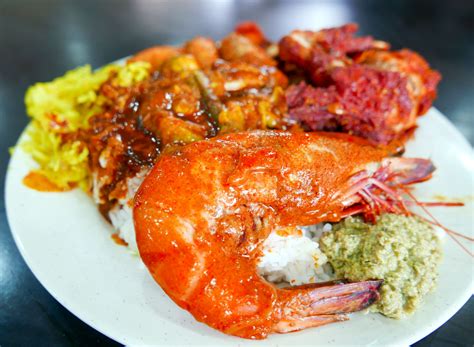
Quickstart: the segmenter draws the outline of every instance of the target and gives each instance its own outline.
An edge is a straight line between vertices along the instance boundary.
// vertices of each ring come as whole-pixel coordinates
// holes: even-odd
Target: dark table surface
[[[141,0],[117,1],[0,1],[0,181],[3,189],[8,157],[7,148],[13,145],[28,121],[24,111],[23,96],[27,87],[34,82],[50,80],[79,65],[87,63],[97,67],[154,44],[176,44],[199,34],[219,39],[229,32],[240,20],[255,20],[261,24],[270,38],[276,39],[294,28],[316,28],[339,25],[351,21],[360,22],[361,32],[390,42],[396,47],[409,47],[421,53],[443,76],[435,106],[447,115],[472,144],[474,140],[473,112],[474,108],[474,1],[322,1],[318,2],[282,1],[163,1]],[[0,201],[0,345],[116,345],[116,343],[94,330],[71,314],[50,296],[34,277],[23,261],[14,243],[6,220],[4,200]],[[416,345],[421,346],[474,346],[474,302],[472,298],[452,319]]]

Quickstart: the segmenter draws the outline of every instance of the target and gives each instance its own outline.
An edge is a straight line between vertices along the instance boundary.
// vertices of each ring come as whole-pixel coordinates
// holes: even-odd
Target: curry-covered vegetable
[[[320,241],[321,250],[327,255],[337,277],[347,279],[351,281],[360,281],[370,279],[384,279],[380,292],[382,298],[369,309],[374,312],[379,312],[391,318],[401,318],[408,314],[413,313],[418,307],[427,293],[434,289],[438,275],[438,266],[442,257],[442,253],[439,240],[431,226],[417,217],[409,217],[391,214],[386,214],[381,216],[375,225],[364,223],[361,219],[350,217],[339,223],[334,225],[333,231],[325,234]]]

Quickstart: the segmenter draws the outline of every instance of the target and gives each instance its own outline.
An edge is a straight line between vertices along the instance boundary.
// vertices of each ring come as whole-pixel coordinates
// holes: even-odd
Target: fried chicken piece
[[[388,44],[368,36],[357,38],[353,36],[358,26],[354,24],[349,24],[339,28],[325,29],[317,32],[295,31],[281,40],[279,57],[287,66],[287,72],[291,74],[291,66],[304,72],[312,85],[304,83],[292,86],[286,91],[290,117],[300,122],[309,130],[320,130],[343,131],[367,138],[373,142],[385,144],[402,137],[410,129],[416,126],[416,117],[426,112],[430,107],[436,95],[436,87],[440,79],[440,74],[430,68],[426,61],[416,53],[405,49],[400,51],[388,51]]]
[[[279,58],[284,62],[293,64],[307,72],[312,81],[318,85],[322,85],[327,83],[330,72],[337,67],[346,67],[353,63],[351,55],[374,48],[386,49],[390,46],[384,42],[374,40],[371,36],[359,37],[354,37],[355,32],[358,30],[358,24],[350,23],[341,27],[325,29],[318,31],[306,31],[296,30],[281,39],[279,45]]]
[[[364,52],[355,59],[355,63],[361,64],[381,70],[397,72],[408,78],[408,89],[410,94],[416,101],[418,108],[416,111],[417,115],[422,115],[428,111],[437,95],[437,86],[441,78],[439,72],[432,70],[427,62],[417,53],[407,49],[403,49],[398,51],[389,51],[369,50]]]
[[[298,85],[291,86],[286,93],[290,117],[299,120],[305,128],[312,130],[341,131],[367,138],[374,143],[387,144],[401,132],[415,125],[416,115],[412,100],[406,87],[408,79],[395,72],[381,71],[358,65],[354,65],[349,67],[336,69],[331,75],[334,84],[326,88],[316,88],[302,82]]]

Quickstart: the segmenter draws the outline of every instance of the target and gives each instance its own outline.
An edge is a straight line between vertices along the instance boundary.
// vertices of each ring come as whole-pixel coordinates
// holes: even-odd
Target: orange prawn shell
[[[349,136],[308,133],[291,133],[266,131],[232,134],[190,144],[171,154],[162,155],[141,186],[135,198],[134,219],[137,241],[141,257],[156,281],[177,304],[192,313],[196,319],[227,333],[249,338],[264,338],[281,315],[278,299],[280,291],[259,276],[256,267],[261,252],[259,247],[274,228],[293,225],[305,225],[339,220],[344,208],[334,197],[337,192],[347,187],[348,178],[369,163],[380,161],[387,153],[383,150],[375,148]]]

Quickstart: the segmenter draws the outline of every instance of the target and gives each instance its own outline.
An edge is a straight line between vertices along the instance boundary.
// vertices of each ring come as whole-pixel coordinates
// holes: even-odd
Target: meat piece
[[[154,46],[139,52],[129,59],[127,62],[145,61],[151,64],[153,70],[158,70],[165,61],[180,54],[182,49],[172,46]]]
[[[395,139],[403,137],[406,131],[416,126],[416,117],[426,112],[430,107],[436,95],[436,87],[440,79],[440,74],[430,68],[427,62],[416,53],[405,49],[400,51],[388,51],[388,44],[369,37],[353,37],[358,27],[354,24],[350,24],[337,28],[327,29],[316,32],[295,31],[281,40],[279,57],[283,62],[294,65],[298,69],[304,72],[308,80],[317,88],[304,84],[292,87],[287,91],[288,105],[290,117],[301,122],[309,130],[334,130],[346,132],[365,137],[375,143],[387,144]]]
[[[376,68],[382,70],[398,72],[403,75],[408,77],[408,88],[411,95],[416,101],[417,108],[416,113],[419,115],[426,113],[431,106],[434,99],[436,98],[437,92],[436,88],[441,78],[439,72],[432,70],[426,61],[419,54],[407,49],[403,49],[399,51],[387,51],[369,50],[364,52],[354,60],[355,62]]]
[[[197,37],[189,41],[185,44],[184,49],[185,53],[192,54],[195,58],[201,68],[209,68],[217,61],[218,57],[218,51],[214,41],[208,38],[202,37]]]
[[[241,23],[237,25],[235,29],[235,33],[240,34],[238,35],[244,36],[248,39],[254,44],[258,46],[263,46],[269,43],[262,31],[260,27],[254,22],[247,21]]]
[[[264,65],[271,66],[276,66],[277,62],[268,54],[265,49],[256,44],[248,37],[236,33],[232,33],[222,40],[220,50],[220,54],[223,59],[231,62],[238,61],[260,66]]]
[[[317,32],[296,30],[289,35],[282,38],[279,44],[279,56],[282,61],[294,64],[307,72],[314,83],[321,85],[327,83],[328,76],[334,68],[347,66],[353,64],[350,55],[364,51],[373,48],[387,49],[389,47],[387,43],[380,41],[375,41],[371,36],[359,37],[353,37],[358,28],[357,24],[351,23],[337,28],[324,29]]]
[[[335,69],[331,75],[334,84],[327,88],[315,88],[303,82],[298,85],[290,87],[287,91],[287,101],[290,117],[301,122],[308,129],[315,130],[342,131],[367,138],[373,142],[387,144],[399,134],[416,125],[416,110],[413,106],[416,102],[411,96],[408,90],[408,79],[397,72],[383,71],[358,65]]]

